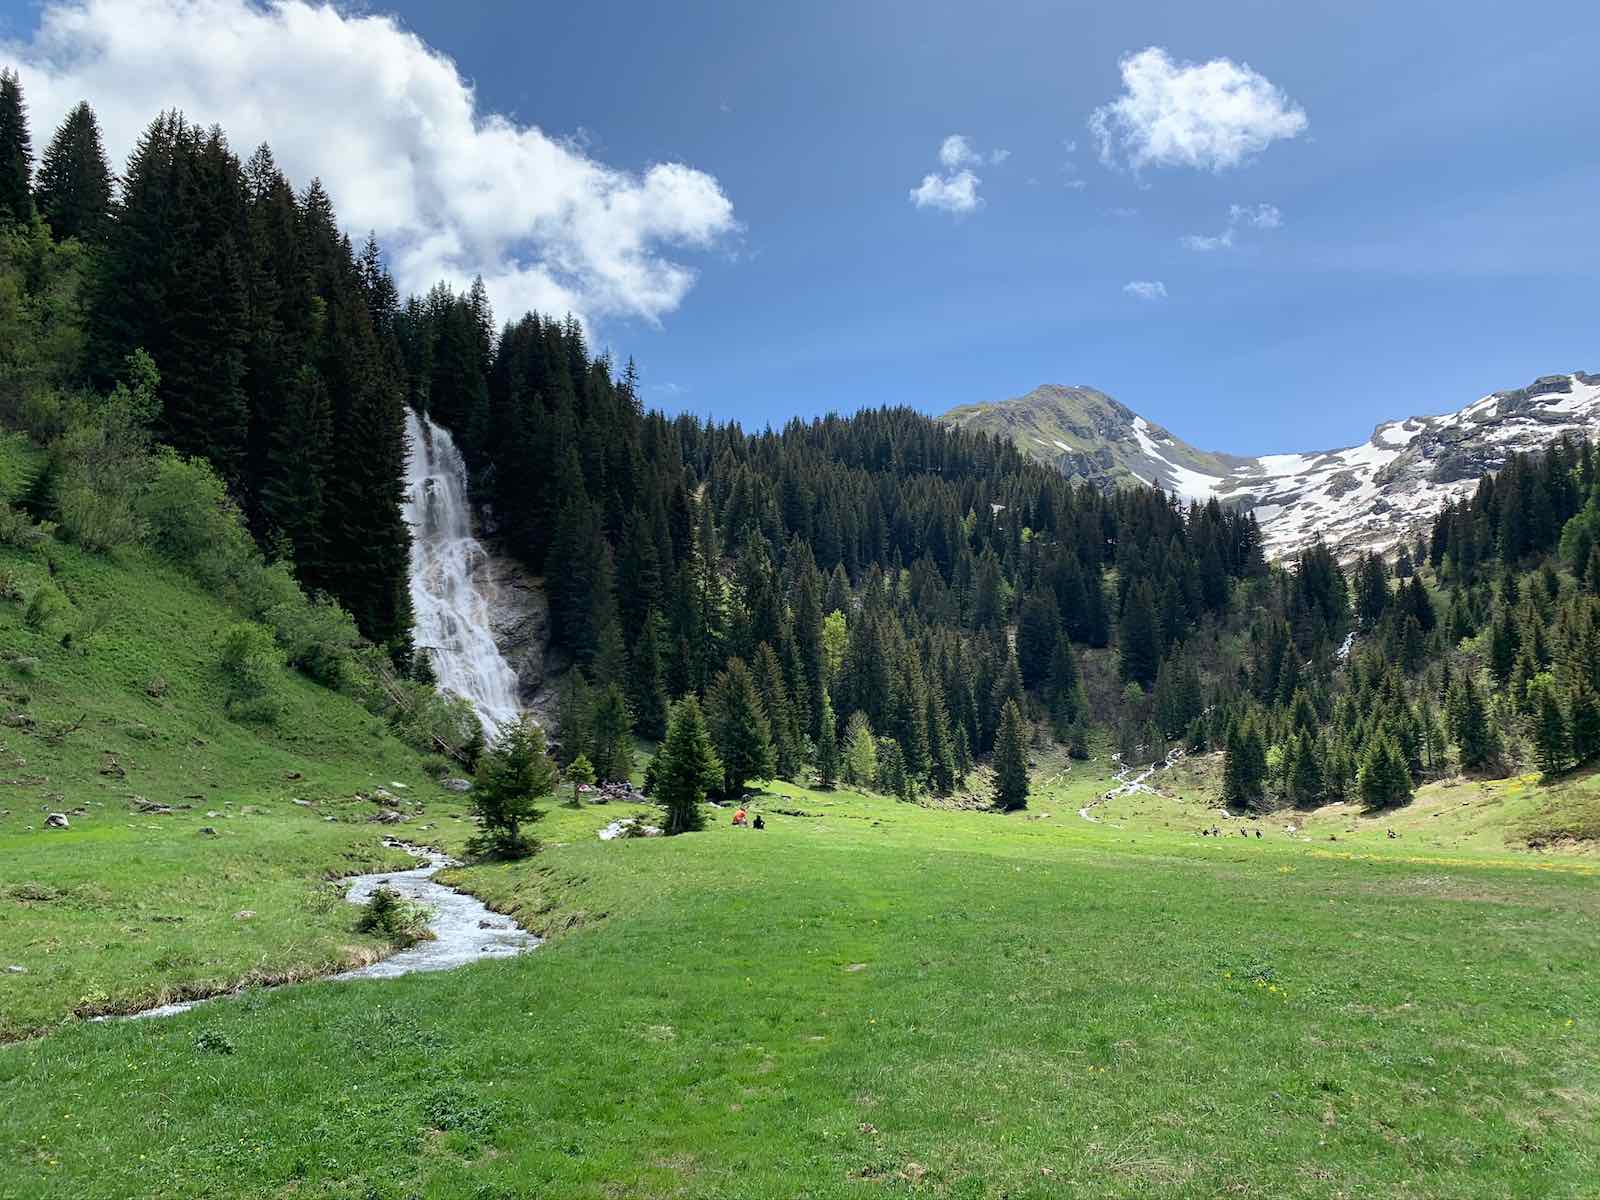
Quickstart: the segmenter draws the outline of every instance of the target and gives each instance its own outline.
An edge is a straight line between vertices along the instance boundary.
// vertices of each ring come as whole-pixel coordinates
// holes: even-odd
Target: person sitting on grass
[[[762,815],[758,814],[754,817],[753,829],[757,830],[761,830],[765,828],[765,824]]]
[[[741,806],[735,813],[732,819],[733,826],[745,826],[747,819],[747,811]]]

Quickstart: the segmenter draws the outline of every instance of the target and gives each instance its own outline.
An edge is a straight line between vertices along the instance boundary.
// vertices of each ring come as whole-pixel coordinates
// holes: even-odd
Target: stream
[[[441,869],[458,863],[425,848],[394,842],[389,843],[426,862],[410,870],[380,872],[348,877],[347,901],[353,905],[364,904],[379,887],[389,887],[406,899],[429,908],[428,929],[436,935],[371,964],[322,977],[334,981],[393,978],[415,973],[445,970],[488,958],[509,957],[537,947],[543,940],[519,927],[511,918],[491,911],[474,896],[448,888],[431,878]],[[164,1017],[188,1011],[211,998],[167,1004],[128,1015],[132,1019]]]

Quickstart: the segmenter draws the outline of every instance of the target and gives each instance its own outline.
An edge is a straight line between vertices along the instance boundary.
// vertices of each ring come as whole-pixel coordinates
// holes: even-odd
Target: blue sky
[[[927,411],[1019,394],[1042,382],[1096,385],[1198,446],[1247,454],[1359,442],[1380,419],[1455,408],[1486,392],[1561,370],[1600,369],[1600,93],[1591,59],[1600,13],[1587,3],[1254,3],[990,4],[872,2],[639,4],[596,1],[585,5],[404,3],[361,10],[395,17],[474,86],[477,108],[579,143],[584,159],[642,178],[653,163],[687,163],[698,191],[669,228],[627,235],[665,238],[662,259],[696,274],[654,281],[650,301],[597,301],[589,317],[600,341],[639,360],[654,404],[758,424],[870,404],[906,403]],[[1253,72],[1283,114],[1303,113],[1305,123],[1228,163],[1156,161],[1131,169],[1127,143],[1103,164],[1088,119],[1125,92],[1124,58],[1164,47],[1174,71],[1219,60]],[[45,71],[68,35],[41,49],[38,6],[0,4],[0,35]],[[929,175],[953,181],[964,168],[982,205],[967,213],[914,205],[910,194]],[[105,70],[38,87],[48,109],[73,86],[102,88],[130,107],[155,98]],[[47,5],[74,18],[72,37],[118,17],[134,0]],[[197,0],[190,18],[226,22],[242,0]],[[941,144],[959,133],[972,151],[940,164]],[[1131,281],[1160,282],[1166,294],[1149,300],[1124,291]],[[639,286],[632,268],[599,275],[610,289]],[[255,116],[197,113],[233,129]]]

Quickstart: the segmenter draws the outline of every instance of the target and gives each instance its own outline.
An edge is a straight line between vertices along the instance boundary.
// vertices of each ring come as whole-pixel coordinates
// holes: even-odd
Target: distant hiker
[[[733,825],[738,826],[746,825],[747,821],[747,811],[741,806],[735,813],[732,819]]]
[[[754,817],[753,828],[756,830],[761,830],[765,828],[765,824],[762,815],[758,814]]]

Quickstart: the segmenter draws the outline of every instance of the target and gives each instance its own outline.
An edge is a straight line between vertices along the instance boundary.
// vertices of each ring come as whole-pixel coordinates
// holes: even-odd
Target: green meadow
[[[1580,1197],[1600,1178],[1600,1001],[1595,988],[1596,861],[1579,855],[1533,857],[1503,840],[1497,849],[1435,848],[1378,834],[1355,848],[1266,825],[1264,838],[1198,838],[1204,805],[1172,798],[1139,817],[1134,796],[1077,815],[1107,785],[1103,771],[1083,765],[1036,792],[1030,811],[1009,816],[916,807],[873,796],[773,786],[757,800],[766,831],[732,829],[723,810],[703,834],[603,842],[594,833],[628,808],[555,806],[539,828],[546,849],[526,863],[463,868],[448,876],[551,938],[533,954],[426,977],[250,990],[166,1020],[67,1025],[0,1051],[0,1143],[11,1163],[0,1196],[504,1197],[1213,1196]],[[346,828],[297,811],[262,818],[253,850],[264,863],[319,847],[327,870],[352,851],[308,840],[307,827]],[[163,831],[54,834],[82,868],[192,837],[178,822]],[[4,853],[49,883],[72,857],[41,859],[13,832]],[[160,935],[114,963],[131,978],[154,975]],[[457,849],[466,825],[442,814],[430,840]],[[13,911],[0,929],[1,957],[20,954]],[[302,921],[305,909],[258,917],[258,928]],[[235,900],[196,896],[216,921]],[[101,937],[124,938],[119,921],[104,919]]]

